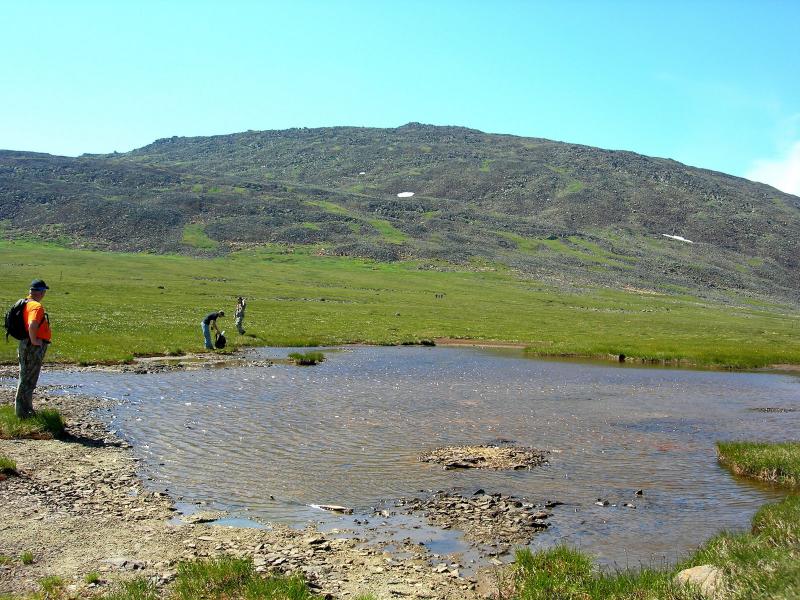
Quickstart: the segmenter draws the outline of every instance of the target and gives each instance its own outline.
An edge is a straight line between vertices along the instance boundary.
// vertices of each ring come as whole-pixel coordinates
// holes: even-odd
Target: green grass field
[[[195,258],[173,255],[123,254],[76,250],[27,242],[4,241],[0,243],[0,303],[8,306],[25,294],[32,278],[44,278],[52,288],[43,301],[51,318],[54,340],[48,351],[46,361],[98,363],[127,361],[137,355],[176,354],[203,350],[200,321],[206,313],[223,308],[227,314],[220,323],[233,347],[244,345],[322,345],[348,343],[392,344],[441,337],[510,341],[525,344],[534,355],[622,355],[649,360],[683,360],[698,365],[746,368],[785,363],[800,364],[800,316],[785,307],[749,304],[733,298],[731,305],[717,305],[686,295],[667,296],[593,287],[578,292],[515,276],[509,269],[452,270],[449,266],[413,262],[383,263],[341,257],[317,256],[314,248],[296,247],[293,253],[277,246],[244,251],[222,258]],[[237,295],[248,297],[244,336],[236,335],[232,317]],[[0,341],[0,362],[16,362],[16,343]]]

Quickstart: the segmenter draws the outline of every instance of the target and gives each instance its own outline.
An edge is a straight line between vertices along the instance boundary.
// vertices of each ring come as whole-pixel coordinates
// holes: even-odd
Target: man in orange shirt
[[[32,282],[23,313],[23,318],[28,336],[19,341],[18,352],[20,371],[15,404],[16,414],[20,419],[34,415],[33,404],[33,393],[36,387],[47,346],[51,339],[51,333],[48,316],[41,302],[46,292],[49,288],[43,280],[37,279]]]

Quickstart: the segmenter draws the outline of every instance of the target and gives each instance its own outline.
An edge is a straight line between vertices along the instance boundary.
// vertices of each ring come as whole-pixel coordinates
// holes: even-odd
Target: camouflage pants
[[[238,333],[243,335],[246,332],[243,328],[243,323],[244,315],[243,313],[239,314],[237,313],[235,316],[235,325],[237,329]]]
[[[36,387],[47,347],[47,342],[39,346],[34,346],[27,337],[19,342],[18,353],[20,369],[19,380],[16,394],[15,409],[16,415],[21,418],[30,416],[34,413],[33,406],[33,392]]]

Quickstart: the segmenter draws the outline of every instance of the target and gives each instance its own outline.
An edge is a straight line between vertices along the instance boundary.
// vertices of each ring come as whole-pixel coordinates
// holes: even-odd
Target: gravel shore
[[[338,599],[370,593],[379,598],[476,598],[481,587],[491,588],[484,578],[464,578],[453,569],[442,569],[420,544],[409,543],[392,554],[355,539],[338,539],[309,528],[298,530],[276,525],[268,529],[241,528],[204,523],[180,524],[173,501],[166,495],[148,490],[138,475],[137,461],[129,444],[108,432],[97,414],[112,409],[109,400],[76,395],[48,395],[39,390],[34,400],[35,406],[58,408],[67,422],[67,437],[62,440],[0,440],[0,452],[16,462],[19,474],[0,482],[0,554],[12,560],[0,565],[0,595],[39,591],[39,579],[53,575],[63,578],[71,594],[86,598],[104,592],[114,581],[144,575],[166,590],[180,561],[226,554],[251,558],[259,571],[302,572],[314,590]],[[13,402],[13,389],[0,387],[0,404]],[[86,574],[100,573],[100,584],[84,583]],[[33,553],[33,564],[23,564],[19,557],[25,552]]]

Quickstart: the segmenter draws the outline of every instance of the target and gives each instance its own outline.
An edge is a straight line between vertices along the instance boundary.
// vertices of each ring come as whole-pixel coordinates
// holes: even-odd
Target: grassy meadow
[[[800,362],[800,316],[789,308],[734,297],[725,306],[687,295],[659,295],[640,290],[593,288],[578,290],[519,277],[503,267],[485,266],[471,270],[453,270],[452,265],[406,261],[391,263],[318,255],[313,247],[296,247],[293,252],[278,246],[241,251],[222,258],[194,258],[176,255],[125,254],[71,249],[24,241],[1,241],[0,246],[0,304],[9,305],[25,294],[32,278],[44,278],[51,288],[44,301],[51,319],[55,343],[49,348],[46,360],[89,364],[127,361],[138,355],[175,354],[204,351],[199,321],[209,312],[223,308],[227,314],[220,322],[232,348],[244,345],[323,345],[347,343],[394,344],[443,337],[524,343],[532,355],[599,356],[622,354],[644,360],[685,361],[695,365],[745,368]],[[232,319],[237,295],[248,297],[244,337],[236,334]],[[16,342],[0,343],[0,362],[16,362]]]

